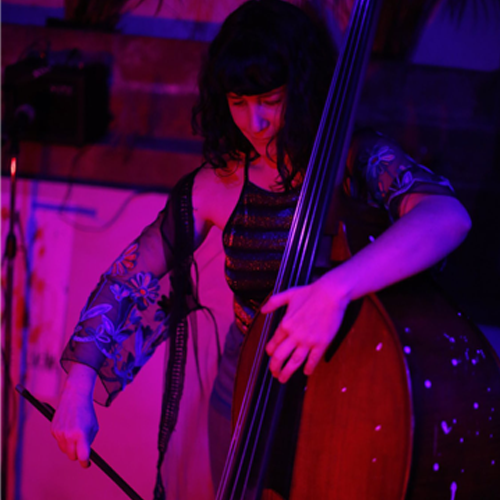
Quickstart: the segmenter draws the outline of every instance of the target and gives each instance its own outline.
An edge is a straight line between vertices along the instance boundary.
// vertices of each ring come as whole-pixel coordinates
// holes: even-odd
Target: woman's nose
[[[264,111],[260,105],[249,106],[249,124],[250,128],[253,133],[258,133],[264,130],[269,126],[269,122],[265,116]]]

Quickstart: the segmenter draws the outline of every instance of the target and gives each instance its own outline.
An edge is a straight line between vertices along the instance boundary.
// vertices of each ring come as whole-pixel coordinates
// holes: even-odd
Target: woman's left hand
[[[270,358],[270,369],[272,373],[281,383],[285,383],[296,370],[305,362],[304,374],[311,375],[327,348],[334,338],[340,326],[349,300],[339,296],[332,288],[331,280],[321,279],[307,286],[296,287],[272,296],[261,309],[261,313],[268,314],[286,305],[286,312],[274,334],[266,347],[266,351]]]

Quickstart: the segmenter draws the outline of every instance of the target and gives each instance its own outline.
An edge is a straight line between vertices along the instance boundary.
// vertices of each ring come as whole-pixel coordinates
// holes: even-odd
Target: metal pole
[[[17,249],[17,243],[14,229],[15,225],[16,213],[15,201],[16,195],[16,179],[17,169],[18,147],[17,140],[13,140],[11,146],[11,162],[10,166],[11,174],[10,207],[9,230],[6,240],[5,251],[4,256],[7,260],[6,292],[5,293],[5,325],[3,337],[2,362],[3,366],[2,418],[2,454],[1,477],[1,498],[7,500],[9,477],[9,450],[11,426],[11,419],[10,402],[12,394],[11,373],[11,360],[13,324],[13,301],[14,279],[14,266]]]

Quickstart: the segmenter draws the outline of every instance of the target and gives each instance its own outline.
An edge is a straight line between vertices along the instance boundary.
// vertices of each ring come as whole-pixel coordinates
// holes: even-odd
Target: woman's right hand
[[[51,425],[51,431],[58,443],[60,449],[73,461],[78,460],[83,468],[90,467],[90,447],[98,431],[98,424],[92,399],[96,376],[96,372],[88,366],[74,363],[69,374]]]

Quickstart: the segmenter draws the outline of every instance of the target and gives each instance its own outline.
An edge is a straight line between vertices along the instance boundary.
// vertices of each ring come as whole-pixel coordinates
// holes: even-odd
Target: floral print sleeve
[[[454,191],[448,180],[434,173],[425,167],[417,163],[402,151],[398,145],[384,136],[372,130],[363,130],[354,134],[347,161],[347,170],[344,182],[344,188],[348,195],[366,202],[371,206],[384,207],[389,213],[392,220],[396,220],[399,216],[399,207],[404,196],[414,193],[436,194],[454,196]]]
[[[165,212],[164,210],[153,223],[145,228],[139,237],[130,245],[123,252],[103,275],[83,310],[78,323],[61,359],[62,366],[66,371],[72,361],[87,364],[98,372],[100,381],[97,385],[94,397],[97,402],[108,405],[125,386],[132,381],[141,368],[151,356],[156,348],[166,337],[167,305],[166,297],[160,295],[159,279],[166,273],[168,266],[167,262],[170,251],[162,236],[161,228]]]

